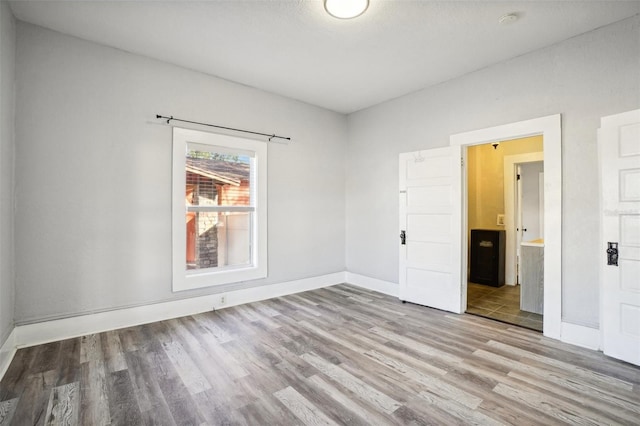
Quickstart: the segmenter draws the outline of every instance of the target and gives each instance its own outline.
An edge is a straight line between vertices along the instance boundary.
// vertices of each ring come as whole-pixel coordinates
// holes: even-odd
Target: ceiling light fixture
[[[361,15],[368,8],[369,0],[324,0],[324,4],[325,10],[332,16],[341,19],[350,19]]]

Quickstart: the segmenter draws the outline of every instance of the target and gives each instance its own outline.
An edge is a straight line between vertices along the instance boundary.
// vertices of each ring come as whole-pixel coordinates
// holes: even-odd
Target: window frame
[[[260,141],[227,135],[174,127],[173,132],[172,183],[172,288],[173,292],[222,285],[264,278],[268,275],[267,262],[267,143]],[[250,245],[251,249],[251,264],[247,266],[238,266],[214,268],[199,270],[187,270],[186,256],[187,242],[185,219],[187,208],[185,201],[186,171],[186,151],[189,143],[221,148],[226,152],[237,152],[243,155],[250,153],[254,159],[253,174],[251,178],[252,194],[253,219],[251,225],[252,229]],[[209,206],[209,210],[235,211],[240,207],[228,206]],[[243,205],[240,210],[248,210]]]

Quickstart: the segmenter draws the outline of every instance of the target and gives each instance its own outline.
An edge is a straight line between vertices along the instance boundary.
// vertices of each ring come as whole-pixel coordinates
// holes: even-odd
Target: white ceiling
[[[165,61],[343,113],[350,113],[532,51],[640,13],[640,1],[446,1],[372,0],[366,13],[354,20],[340,20],[330,17],[324,10],[322,0],[187,1],[29,1],[23,0],[9,3],[18,19],[88,40]],[[498,25],[498,18],[507,13],[517,13],[520,19],[510,25]]]

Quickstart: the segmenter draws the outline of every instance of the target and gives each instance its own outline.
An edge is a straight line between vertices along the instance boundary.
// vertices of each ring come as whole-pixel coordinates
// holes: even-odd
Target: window
[[[186,129],[174,128],[173,137],[173,212],[172,217],[173,231],[173,290],[177,291],[263,278],[267,276],[266,205],[266,176],[267,150],[266,143],[253,140]]]

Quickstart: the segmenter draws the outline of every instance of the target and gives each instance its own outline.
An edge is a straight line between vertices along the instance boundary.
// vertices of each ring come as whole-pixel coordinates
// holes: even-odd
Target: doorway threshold
[[[507,285],[497,288],[475,283],[469,282],[467,290],[467,306],[466,313],[487,318],[533,330],[542,332],[543,328],[543,316],[535,313],[520,310],[520,286],[511,286]]]

